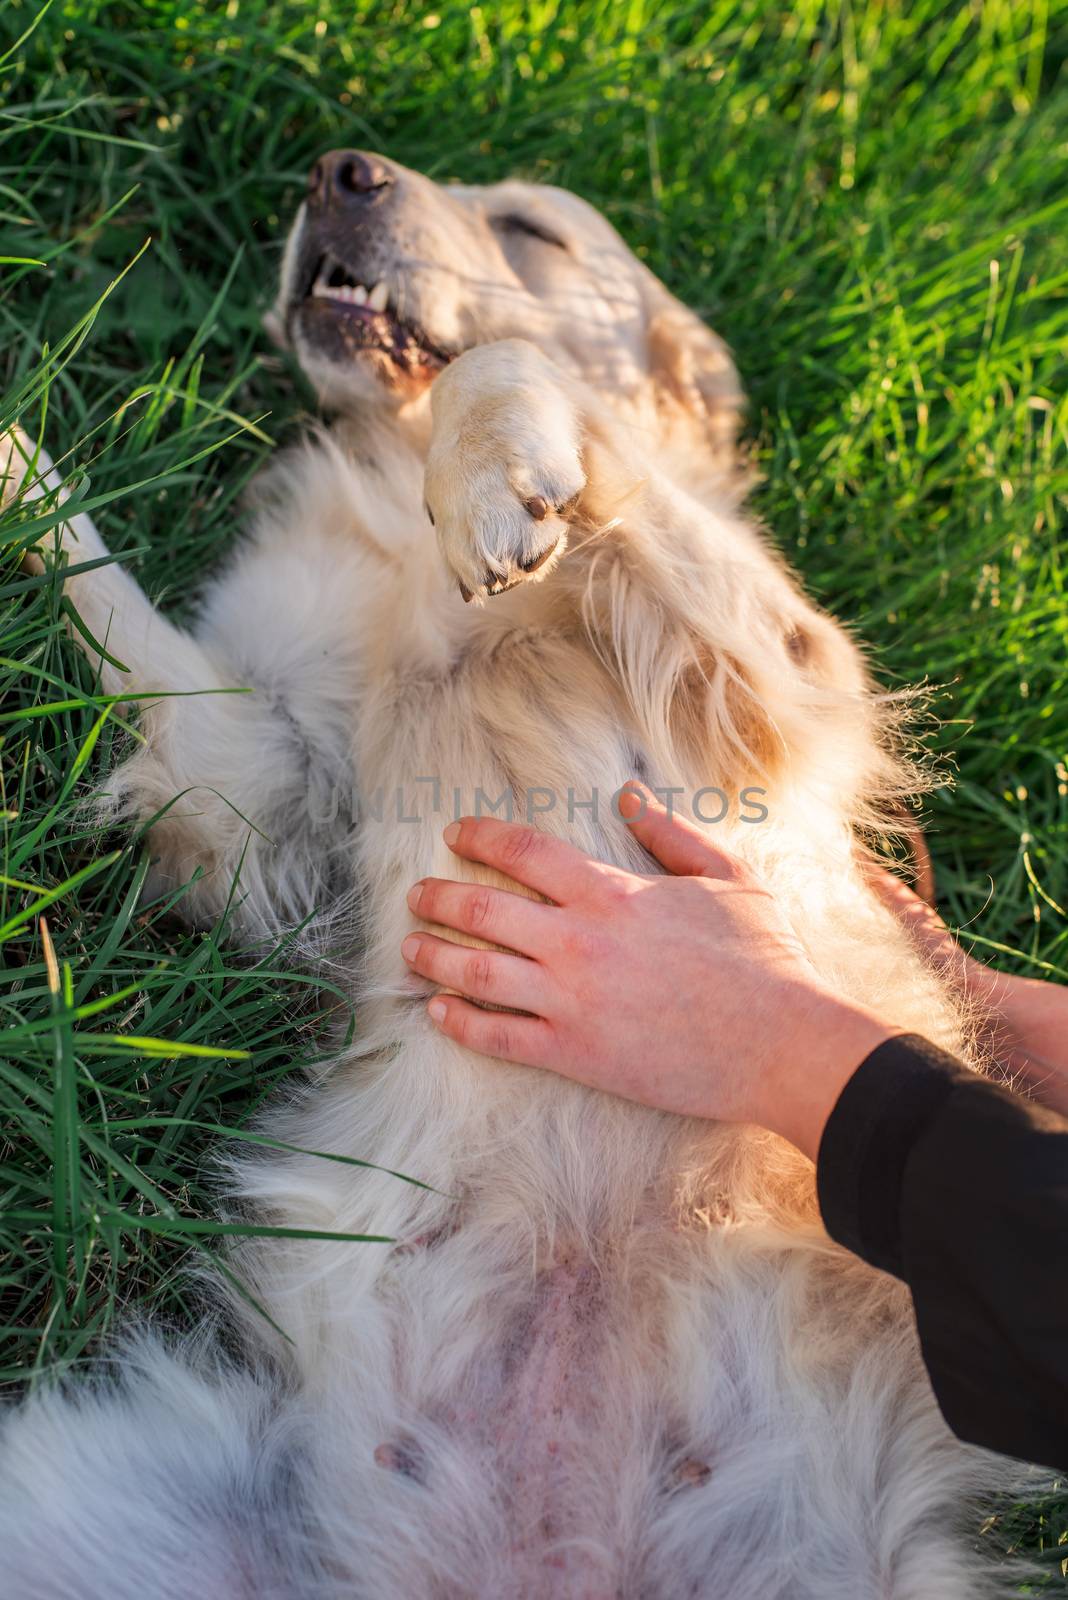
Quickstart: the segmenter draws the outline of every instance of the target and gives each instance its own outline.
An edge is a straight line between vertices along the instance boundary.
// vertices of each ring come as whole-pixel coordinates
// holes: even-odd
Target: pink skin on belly
[[[506,1491],[511,1502],[516,1600],[552,1592],[562,1600],[612,1600],[618,1591],[617,1576],[584,1544],[581,1511],[576,1505],[570,1480],[592,1429],[598,1390],[603,1384],[605,1301],[600,1276],[588,1262],[567,1261],[549,1270],[541,1279],[529,1319],[504,1353],[504,1408],[488,1441],[504,1471]]]
[[[639,1453],[655,1473],[659,1458],[664,1496],[698,1491],[712,1475],[707,1456],[686,1456],[684,1432],[672,1440],[656,1400],[659,1341],[647,1325],[651,1342],[641,1374],[633,1369],[633,1337],[639,1325],[657,1322],[655,1289],[646,1276],[595,1266],[580,1250],[558,1251],[555,1264],[529,1279],[503,1326],[491,1314],[481,1350],[447,1400],[421,1401],[405,1382],[403,1342],[398,1343],[398,1388],[435,1428],[448,1436],[475,1476],[489,1486],[508,1539],[503,1566],[464,1592],[466,1600],[615,1600],[641,1577],[632,1567],[643,1539],[638,1524],[649,1512],[640,1482],[622,1468]],[[432,1503],[435,1493],[434,1446],[425,1453],[415,1437],[384,1440],[374,1452],[378,1466],[418,1480]],[[610,1403],[626,1391],[632,1398],[622,1409]]]
[[[575,1468],[585,1461],[598,1420],[599,1400],[606,1381],[605,1350],[609,1318],[602,1278],[593,1266],[576,1256],[540,1274],[530,1301],[501,1350],[486,1353],[471,1391],[439,1415],[452,1433],[467,1438],[479,1456],[488,1461],[513,1535],[509,1553],[510,1584],[495,1588],[494,1600],[607,1600],[615,1600],[621,1590],[616,1561],[590,1547],[590,1533],[601,1523],[585,1495],[575,1495]]]

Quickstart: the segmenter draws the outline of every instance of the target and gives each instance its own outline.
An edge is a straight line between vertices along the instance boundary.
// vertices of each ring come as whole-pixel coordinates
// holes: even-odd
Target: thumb
[[[702,832],[686,820],[671,814],[649,790],[636,782],[630,782],[621,793],[618,802],[619,812],[638,841],[666,870],[676,875],[705,876],[726,879],[734,877],[737,869],[731,856],[711,843]]]

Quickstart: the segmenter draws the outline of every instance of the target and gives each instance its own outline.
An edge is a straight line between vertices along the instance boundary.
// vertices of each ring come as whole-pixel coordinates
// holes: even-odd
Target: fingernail
[[[618,805],[619,814],[626,820],[633,818],[644,808],[645,795],[633,779],[619,792]]]
[[[439,998],[435,998],[428,1004],[428,1014],[434,1022],[439,1024],[444,1020],[446,1013],[446,1006],[445,1001]]]
[[[408,891],[407,902],[410,908],[414,912],[418,912],[419,906],[423,893],[424,881],[420,880]]]
[[[454,821],[447,826],[443,832],[444,841],[450,846],[454,844],[458,838],[460,833],[460,825],[458,821]]]
[[[421,944],[421,940],[413,934],[404,939],[401,946],[401,953],[405,960],[410,963],[414,962],[418,954]]]

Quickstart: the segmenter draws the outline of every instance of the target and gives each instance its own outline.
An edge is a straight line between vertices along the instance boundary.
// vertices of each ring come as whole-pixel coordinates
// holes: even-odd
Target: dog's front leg
[[[604,641],[604,657],[615,657],[631,705],[649,708],[644,740],[651,749],[662,745],[664,717],[675,718],[677,747],[689,749],[695,769],[751,777],[833,760],[844,783],[871,783],[864,763],[873,743],[873,712],[862,661],[847,634],[812,605],[755,529],[729,503],[699,498],[677,483],[657,458],[655,424],[624,421],[596,392],[521,339],[467,351],[437,378],[432,391],[433,432],[426,473],[427,502],[446,561],[467,597],[487,598],[526,580],[541,581],[560,566],[553,583],[559,605],[574,605],[584,624]],[[673,686],[670,710],[648,698],[650,681]],[[858,773],[845,771],[842,743],[858,755]]]
[[[577,388],[534,345],[517,338],[475,348],[461,356],[435,382],[431,397],[433,425],[425,479],[427,511],[435,525],[441,550],[466,599],[499,594],[521,582],[542,580],[554,569],[568,545],[568,528],[587,480],[581,457],[583,437]]]
[[[527,340],[511,339],[473,348],[456,359],[436,380],[431,391],[432,432],[425,473],[426,506],[446,562],[466,599],[491,597],[524,582],[543,582],[559,565],[570,545],[591,552],[609,543],[626,554],[650,600],[676,610],[679,568],[705,568],[719,555],[717,584],[784,588],[781,572],[757,540],[741,532],[731,514],[717,515],[669,480],[658,467],[648,430],[622,420],[588,385],[556,364]]]

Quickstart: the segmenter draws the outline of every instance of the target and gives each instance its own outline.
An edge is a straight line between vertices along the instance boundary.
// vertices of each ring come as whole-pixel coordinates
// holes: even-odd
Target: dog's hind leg
[[[322,1544],[303,1488],[301,1422],[287,1411],[283,1392],[273,1381],[214,1365],[202,1372],[175,1357],[156,1339],[141,1339],[120,1359],[118,1379],[85,1383],[76,1391],[41,1389],[0,1422],[0,1591],[11,1600],[337,1600],[353,1591],[325,1570]]]
[[[235,660],[234,628],[198,638],[161,615],[130,574],[114,561],[90,517],[77,512],[60,526],[59,551],[68,568],[100,562],[65,579],[64,590],[83,626],[72,625],[72,635],[95,668],[105,696],[127,696],[139,706],[140,747],[106,780],[101,813],[150,823],[155,866],[152,888],[165,892],[186,886],[175,908],[189,920],[204,925],[228,909],[230,931],[247,939],[301,923],[350,886],[344,876],[350,793],[348,728],[336,708],[346,700],[345,664],[331,677],[314,616],[294,615],[289,639],[264,626],[254,612],[271,594],[263,582],[254,593],[238,595],[245,644],[254,640],[253,664],[268,667],[256,682],[244,659]],[[0,441],[0,491],[7,500],[20,493],[23,505],[66,494],[47,456],[17,430]],[[295,712],[287,690],[298,676],[300,700]],[[42,555],[35,551],[26,560],[32,570],[44,571]],[[312,655],[317,674],[309,694],[306,658]],[[274,587],[292,583],[287,575],[267,574]]]
[[[77,513],[59,526],[58,549],[72,568],[99,561],[90,572],[78,572],[65,580],[64,591],[90,634],[105,651],[94,650],[83,632],[75,634],[99,673],[103,693],[114,696],[133,691],[210,688],[214,679],[208,664],[198,658],[193,642],[160,615],[129,573],[112,556],[89,515]],[[0,499],[5,505],[19,495],[26,506],[54,497],[61,507],[69,497],[47,453],[17,428],[0,439]],[[31,550],[26,559],[27,568],[38,573],[46,569],[40,548]],[[56,534],[52,529],[42,535],[42,544],[51,546]],[[124,663],[119,668],[109,656]]]

